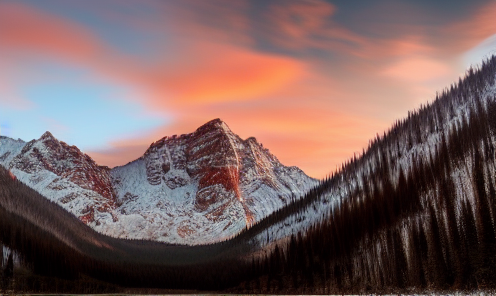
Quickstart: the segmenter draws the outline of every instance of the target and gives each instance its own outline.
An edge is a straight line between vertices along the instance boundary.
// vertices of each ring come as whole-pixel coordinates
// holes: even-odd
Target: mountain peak
[[[203,125],[221,125],[226,123],[219,118],[215,118],[217,119],[214,119],[210,121]]]
[[[210,121],[199,127],[196,131],[199,132],[205,132],[211,130],[222,130],[225,132],[232,132],[228,126],[225,122],[218,118],[217,118]]]
[[[254,137],[250,137],[246,139],[245,142],[250,143],[258,144],[258,142],[256,138]]]
[[[46,131],[40,138],[40,140],[46,140],[48,139],[53,140],[56,138],[48,131]]]
[[[225,122],[218,118],[210,121],[197,128],[195,132],[178,136],[165,137],[151,144],[149,148],[139,160],[120,167],[114,168],[111,172],[111,179],[117,198],[116,214],[123,217],[118,227],[126,231],[114,230],[134,238],[149,238],[149,235],[156,235],[157,239],[173,243],[208,243],[224,239],[240,231],[280,208],[296,196],[301,196],[310,188],[316,184],[316,180],[311,179],[302,172],[284,166],[252,136],[245,141],[231,131]],[[148,210],[156,207],[157,215],[165,219],[158,225],[151,217],[142,222],[149,229],[155,229],[153,233],[137,232],[138,227],[128,226],[125,221],[130,221],[124,216]]]

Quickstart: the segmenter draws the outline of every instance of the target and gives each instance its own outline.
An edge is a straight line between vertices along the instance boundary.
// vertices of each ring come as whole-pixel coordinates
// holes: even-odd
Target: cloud
[[[495,34],[496,34],[496,23],[495,19],[496,11],[496,1],[492,1],[485,5],[468,18],[454,23],[442,28],[441,32],[449,38],[440,39],[448,43],[447,45],[453,47],[457,51],[467,51],[476,46],[484,40]]]
[[[223,101],[252,99],[272,92],[294,81],[304,72],[304,64],[294,59],[273,54],[262,53],[246,48],[204,40],[198,40],[193,44],[188,42],[182,43],[182,54],[178,57],[165,54],[153,64],[135,57],[124,55],[116,49],[111,47],[86,29],[66,19],[47,14],[30,7],[18,4],[7,4],[2,7],[0,17],[1,45],[11,50],[41,54],[62,59],[67,62],[89,68],[102,78],[117,81],[124,84],[136,85],[145,91],[149,97],[144,99],[153,107],[168,107],[172,104],[185,104],[208,103]]]
[[[362,45],[365,39],[333,21],[332,18],[337,9],[335,5],[322,0],[308,0],[306,1],[294,1],[276,2],[270,6],[264,16],[265,16],[262,34],[265,34],[266,41],[276,45],[285,50],[305,50],[309,49],[332,50],[340,52],[344,52]]]
[[[186,39],[201,40],[210,40],[216,43],[221,43],[242,46],[253,45],[253,39],[250,33],[251,29],[251,21],[247,14],[251,5],[250,1],[243,0],[235,1],[225,0],[197,1],[193,0],[177,1],[172,0],[167,2],[162,2],[163,6],[162,11],[169,11],[171,18],[165,22],[173,26],[175,31],[171,33]]]
[[[293,39],[304,38],[321,30],[326,26],[329,20],[329,17],[333,15],[336,9],[335,6],[324,1],[314,0],[316,1],[291,1],[282,5],[272,5],[270,13],[270,17],[281,33]]]
[[[382,72],[382,74],[391,78],[413,83],[420,83],[433,81],[444,78],[454,72],[447,64],[431,58],[422,56],[417,56],[415,57],[407,57],[387,66]]]
[[[289,84],[304,74],[305,68],[304,64],[296,60],[280,56],[260,53],[242,48],[237,48],[231,46],[205,43],[207,44],[196,44],[197,50],[188,51],[189,60],[169,65],[164,65],[165,73],[161,73],[153,78],[157,78],[150,87],[157,90],[159,96],[158,101],[163,100],[163,92],[169,94],[169,98],[178,104],[198,104],[255,99],[261,96],[269,94]]]
[[[333,18],[337,10],[335,5],[323,1],[288,1],[272,3],[254,25],[243,16],[242,9],[230,8],[229,19],[218,17],[213,24],[206,16],[215,15],[213,7],[198,6],[191,12],[184,10],[173,22],[184,37],[178,39],[177,45],[190,60],[181,60],[171,64],[165,55],[161,68],[169,70],[154,75],[155,79],[147,88],[156,92],[148,96],[148,103],[158,109],[173,108],[176,118],[172,124],[159,128],[140,138],[137,144],[131,139],[113,143],[114,150],[123,157],[130,155],[140,156],[150,143],[166,135],[189,133],[208,120],[219,117],[226,121],[233,131],[244,138],[254,136],[286,165],[297,165],[313,176],[323,176],[364,147],[376,133],[381,133],[396,119],[403,117],[407,110],[434,98],[435,93],[457,78],[460,72],[457,58],[465,47],[455,46],[458,33],[469,34],[477,41],[492,30],[490,19],[480,12],[461,22],[458,29],[456,24],[438,27],[422,24],[400,25],[389,37],[386,32],[378,37],[358,34],[335,22]],[[254,50],[250,25],[261,29],[265,41],[277,46],[270,54]],[[313,55],[313,48],[329,54],[324,58]],[[287,75],[275,80],[278,69]],[[296,53],[296,58],[276,52]],[[337,54],[338,59],[325,60],[333,54]]]
[[[104,50],[98,40],[84,29],[81,28],[70,21],[59,17],[54,18],[26,5],[15,3],[2,3],[0,6],[0,33],[2,37],[0,40],[0,45],[5,49],[14,50],[23,53],[36,51],[44,54],[48,53],[52,55],[62,57],[80,60],[83,56],[86,59],[97,59],[101,57]]]

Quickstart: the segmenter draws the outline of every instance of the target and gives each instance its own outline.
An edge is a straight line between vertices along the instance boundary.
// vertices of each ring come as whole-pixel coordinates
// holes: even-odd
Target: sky
[[[80,0],[0,0],[0,135],[26,140],[37,139],[47,130],[60,140],[80,148],[99,164],[111,167],[125,164],[141,156],[151,143],[165,136],[189,133],[210,120],[220,118],[241,138],[255,137],[285,165],[298,166],[312,177],[322,178],[367,146],[369,141],[422,104],[432,101],[439,92],[463,75],[471,64],[475,66],[496,51],[496,0],[367,0],[305,1],[183,0]]]

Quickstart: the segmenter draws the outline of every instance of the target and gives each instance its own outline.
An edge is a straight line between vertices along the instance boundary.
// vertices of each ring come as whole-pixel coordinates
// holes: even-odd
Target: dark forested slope
[[[284,287],[292,291],[319,292],[415,291],[465,289],[494,289],[496,285],[496,234],[495,230],[496,204],[495,184],[496,106],[496,58],[492,57],[476,70],[470,69],[465,78],[444,91],[431,103],[409,114],[407,118],[394,124],[388,132],[374,139],[360,157],[355,157],[343,165],[342,169],[325,180],[304,199],[289,206],[260,223],[255,240],[266,247],[266,255],[254,259],[254,273],[259,275],[257,280],[248,283],[250,288],[262,288],[262,292],[273,292]]]

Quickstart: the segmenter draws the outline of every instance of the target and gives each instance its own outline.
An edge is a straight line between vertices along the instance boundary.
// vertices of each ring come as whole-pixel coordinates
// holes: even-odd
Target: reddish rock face
[[[111,185],[110,174],[110,169],[107,167],[99,166],[87,155],[81,152],[77,147],[68,145],[54,138],[50,132],[46,132],[40,139],[28,142],[23,148],[20,154],[15,157],[11,163],[10,167],[29,173],[35,174],[43,170],[47,170],[54,173],[62,179],[65,179],[81,187],[95,192],[106,199],[104,203],[99,203],[98,210],[108,212],[115,207],[115,195]],[[90,213],[80,217],[83,222],[88,223],[94,221],[93,208]],[[56,190],[58,186],[52,186],[52,189]],[[71,199],[68,195],[66,200]]]
[[[201,178],[199,182],[199,188],[200,190],[207,187],[213,186],[217,184],[223,186],[225,190],[230,191],[238,191],[239,189],[238,185],[239,179],[239,174],[237,168],[233,167],[222,167],[218,168],[206,168],[201,174]]]
[[[9,170],[8,173],[9,173],[9,177],[13,180],[16,180],[16,178],[14,174]]]
[[[242,140],[231,132],[225,123],[218,119],[210,122],[197,129],[194,133],[180,136],[165,137],[151,144],[144,156],[146,165],[147,179],[150,185],[159,186],[163,181],[171,190],[198,181],[198,190],[196,194],[195,208],[199,211],[207,211],[210,217],[215,220],[222,216],[232,203],[243,203],[239,187],[239,170],[241,164],[237,154],[238,147]],[[211,209],[211,205],[217,205],[215,209]],[[252,215],[246,207],[247,215]]]
[[[89,224],[95,221],[94,212],[94,208],[88,208],[87,211],[87,213],[82,215],[83,216],[79,216],[79,218],[83,223],[88,224]]]
[[[292,192],[298,190],[293,180],[303,177],[311,180],[298,169],[285,167],[266,149],[253,138],[243,140],[233,133],[226,124],[219,119],[215,119],[200,127],[193,133],[179,136],[165,137],[151,144],[143,158],[146,164],[147,181],[150,185],[161,186],[163,181],[171,190],[197,182],[198,186],[196,193],[195,210],[204,213],[213,220],[221,220],[231,208],[236,206],[244,211],[244,224],[250,225],[263,215],[253,213],[254,209],[260,205],[251,195],[261,188],[268,190],[278,191],[282,188]],[[286,199],[278,197],[283,203],[289,199],[286,195]],[[285,175],[296,174],[290,178]],[[269,208],[265,213],[271,213]]]

